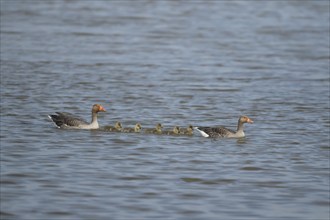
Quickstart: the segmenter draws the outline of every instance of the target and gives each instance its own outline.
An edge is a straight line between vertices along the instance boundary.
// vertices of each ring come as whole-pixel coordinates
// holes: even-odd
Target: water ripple
[[[1,219],[110,219],[184,219],[267,219],[270,215],[275,219],[325,219],[329,217],[329,55],[329,1],[269,1],[261,3],[257,1],[195,1],[189,4],[178,1],[39,1],[37,5],[27,1],[1,1],[1,80],[0,131],[1,145]],[[175,126],[224,126],[235,129],[239,115],[249,115],[256,123],[244,126],[246,137],[241,139],[209,139],[200,137],[197,133],[191,136],[181,136],[107,132],[101,129],[94,131],[56,129],[46,116],[57,111],[68,111],[90,121],[90,107],[95,103],[101,103],[108,111],[99,115],[100,126],[112,125],[118,120],[126,127],[131,127],[140,122],[143,128],[150,128],[161,122],[167,131]]]

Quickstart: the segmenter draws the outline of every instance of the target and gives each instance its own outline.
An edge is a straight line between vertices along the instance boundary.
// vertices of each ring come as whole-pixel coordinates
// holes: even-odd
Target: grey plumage
[[[75,115],[65,112],[56,112],[57,115],[49,115],[50,119],[59,127],[67,126],[65,127],[71,126],[76,127],[80,125],[88,125],[89,123],[84,120],[80,118],[75,116]]]
[[[195,127],[195,129],[201,133],[201,135],[205,137],[218,138],[226,137],[231,138],[240,138],[245,136],[243,129],[243,124],[246,123],[253,123],[253,121],[249,118],[246,116],[241,116],[238,121],[237,129],[236,131],[223,127]]]
[[[72,114],[65,112],[56,112],[56,114],[48,115],[49,118],[55,123],[57,127],[62,128],[69,129],[67,128],[80,129],[98,129],[99,125],[97,119],[97,113],[101,111],[101,112],[105,112],[106,111],[102,106],[98,104],[94,104],[92,108],[92,118],[91,123],[89,123],[83,119]]]
[[[209,137],[215,138],[219,137],[226,137],[231,133],[236,133],[233,130],[222,127],[196,127],[196,129],[204,132],[209,135]]]

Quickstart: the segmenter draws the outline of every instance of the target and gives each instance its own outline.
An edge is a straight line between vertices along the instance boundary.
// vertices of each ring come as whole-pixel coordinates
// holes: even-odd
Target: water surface
[[[1,191],[1,219],[247,219],[329,219],[329,9],[329,1],[195,1],[191,2],[163,1],[12,1],[2,0],[1,5]],[[102,126],[121,121],[124,126],[131,126],[140,121],[143,127],[151,127],[160,122],[169,130],[174,126],[202,125],[235,127],[239,116],[245,114],[256,122],[245,126],[246,138],[238,140],[230,139],[204,139],[196,133],[193,137],[115,133],[77,130],[66,131],[55,128],[46,116],[56,111],[68,111],[89,120],[91,106],[95,103],[102,104],[108,111],[99,115],[99,121]]]

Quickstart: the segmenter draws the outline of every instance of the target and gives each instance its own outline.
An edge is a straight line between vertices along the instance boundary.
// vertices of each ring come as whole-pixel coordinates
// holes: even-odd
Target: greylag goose
[[[122,131],[122,126],[120,122],[116,122],[115,125],[116,126],[105,126],[104,129],[105,131],[118,132]]]
[[[146,133],[161,134],[162,134],[162,128],[163,128],[162,124],[158,123],[155,128],[149,129],[144,129],[145,134]]]
[[[238,123],[237,130],[235,131],[222,127],[194,127],[196,130],[200,132],[202,136],[207,137],[216,138],[220,137],[235,138],[240,138],[245,136],[243,129],[243,124],[246,123],[253,123],[253,121],[249,118],[246,116],[241,116],[238,121]]]
[[[123,127],[122,132],[131,133],[135,133],[133,132],[138,133],[140,132],[142,127],[140,123],[137,123],[134,128],[124,128]]]
[[[164,132],[165,134],[170,135],[179,135],[180,133],[180,128],[177,126],[175,126],[172,130]]]
[[[193,135],[193,127],[194,126],[190,125],[185,129],[181,129],[180,132],[181,134],[186,135]]]
[[[104,112],[106,111],[102,106],[98,104],[94,104],[92,108],[92,118],[91,123],[89,123],[82,119],[76,116],[69,113],[63,112],[56,112],[56,115],[48,115],[49,118],[55,123],[58,128],[71,129],[98,129],[99,125],[97,119],[97,113],[100,112]]]

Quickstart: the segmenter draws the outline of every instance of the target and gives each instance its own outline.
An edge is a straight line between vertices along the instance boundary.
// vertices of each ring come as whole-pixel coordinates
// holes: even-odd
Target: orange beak
[[[253,122],[249,117],[247,121],[247,122],[251,124],[253,123]]]
[[[106,112],[105,107],[104,109],[101,105],[99,108],[99,111]]]

